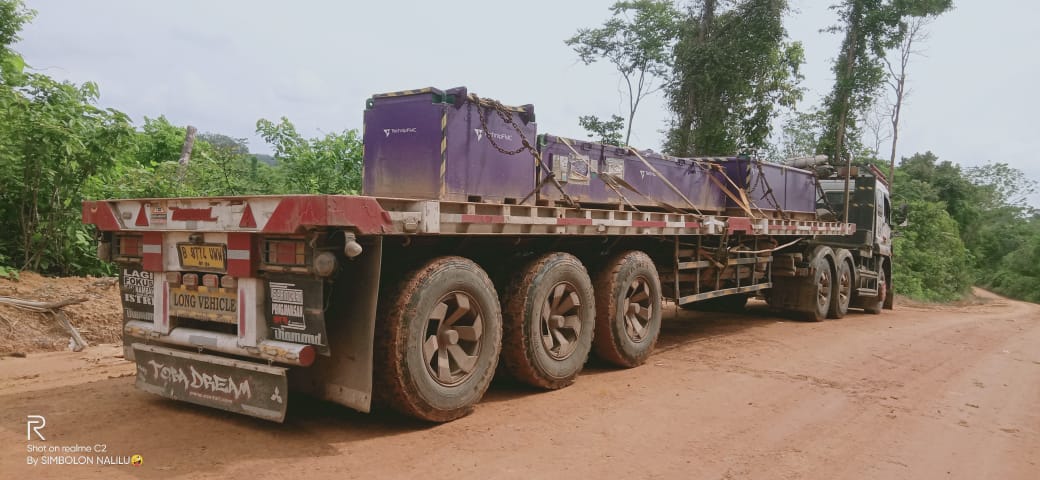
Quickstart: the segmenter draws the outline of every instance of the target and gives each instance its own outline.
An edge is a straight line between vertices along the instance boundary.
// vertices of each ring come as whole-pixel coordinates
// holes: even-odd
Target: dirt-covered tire
[[[593,344],[596,354],[602,359],[618,366],[629,368],[643,364],[651,354],[658,338],[661,326],[661,288],[660,279],[655,265],[649,256],[639,251],[628,251],[616,255],[599,270],[595,279],[596,303],[596,333]]]
[[[841,251],[835,259],[835,265],[834,288],[828,312],[828,318],[837,319],[843,318],[847,313],[854,290],[854,274],[851,263],[851,256],[845,251]]]
[[[528,263],[513,276],[503,294],[503,339],[502,362],[508,373],[522,382],[545,389],[558,389],[570,385],[581,371],[590,353],[596,312],[591,280],[580,260],[567,253],[555,252],[543,255]]]
[[[818,322],[825,320],[829,313],[831,302],[831,297],[834,291],[834,278],[832,254],[829,248],[824,247],[816,251],[812,258],[811,267],[813,274],[807,287],[810,295],[804,297],[807,302],[804,320]]]
[[[501,348],[502,322],[499,301],[494,287],[485,272],[475,262],[459,257],[440,257],[405,275],[401,283],[381,298],[377,318],[374,361],[375,393],[382,402],[407,415],[434,422],[447,422],[469,414],[485,393],[494,375]]]

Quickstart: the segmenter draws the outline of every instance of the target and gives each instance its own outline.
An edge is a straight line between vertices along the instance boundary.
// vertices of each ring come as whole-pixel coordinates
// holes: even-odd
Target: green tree
[[[844,35],[840,50],[834,64],[835,83],[831,93],[824,99],[827,123],[817,152],[829,155],[834,161],[840,163],[849,158],[849,140],[858,140],[861,133],[857,120],[862,117],[873,103],[884,83],[885,72],[882,60],[887,51],[899,45],[907,33],[909,19],[936,16],[952,8],[952,0],[843,0],[832,7],[839,13],[839,24],[826,30]]]
[[[970,287],[974,281],[970,268],[972,258],[959,237],[957,223],[947,212],[942,203],[919,200],[914,200],[909,203],[908,225],[900,230],[902,235],[896,238],[894,244],[893,281],[897,292],[919,299],[931,301],[949,301],[961,297]]]
[[[322,137],[308,139],[299,134],[288,119],[283,116],[278,124],[265,119],[257,120],[257,133],[269,144],[274,147],[276,159],[284,177],[282,191],[294,193],[349,194],[357,194],[361,187],[362,153],[362,143],[355,129],[327,134]]]
[[[595,116],[583,116],[579,118],[579,125],[588,132],[588,136],[598,142],[611,145],[620,146],[624,145],[622,137],[625,126],[625,118],[613,114],[611,120],[607,121],[601,120]]]
[[[636,0],[617,2],[611,8],[612,16],[601,28],[583,28],[564,43],[574,48],[581,61],[588,65],[602,59],[612,64],[625,82],[628,102],[627,125],[623,144],[629,144],[633,121],[641,101],[649,95],[661,89],[663,84],[658,82],[667,77],[670,69],[670,51],[675,41],[677,30],[676,19],[678,14],[669,0]]]
[[[33,18],[35,12],[26,8],[21,0],[0,0],[0,82],[7,84],[10,75],[20,75],[23,71],[25,63],[22,57],[16,52],[10,49],[11,45],[20,39],[18,34],[23,26]]]
[[[802,77],[799,70],[805,58],[800,42],[788,42],[783,20],[788,10],[787,0],[743,0],[733,3],[730,8],[720,8],[728,2],[705,0],[696,8],[690,9],[681,25],[678,43],[674,50],[675,59],[674,76],[668,91],[670,107],[676,119],[668,134],[666,150],[675,156],[731,154],[745,147],[760,149],[766,147],[778,106],[792,108],[801,97],[801,91],[797,86]]]
[[[21,268],[65,274],[96,269],[99,264],[84,264],[94,243],[78,219],[84,179],[111,166],[132,140],[133,130],[128,117],[114,109],[103,109],[95,105],[98,95],[97,86],[90,82],[80,85],[55,81],[44,75],[30,73],[22,77],[23,83],[16,85],[4,85],[3,114],[0,131],[0,151],[3,155],[0,171],[0,191],[2,195],[0,218],[4,231],[12,233],[12,243],[5,246]]]

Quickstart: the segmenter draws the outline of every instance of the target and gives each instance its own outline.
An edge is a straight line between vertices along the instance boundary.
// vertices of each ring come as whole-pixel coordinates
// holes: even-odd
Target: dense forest
[[[786,0],[700,0],[678,5],[670,1],[641,0],[615,3],[602,27],[580,29],[565,42],[584,63],[608,62],[627,85],[625,111],[607,120],[585,115],[578,120],[597,141],[626,144],[641,101],[650,95],[664,94],[673,118],[663,141],[666,152],[680,156],[746,153],[773,161],[804,154],[827,154],[835,163],[874,164],[893,175],[894,204],[907,206],[897,217],[894,281],[897,292],[922,300],[945,301],[959,298],[976,284],[1016,298],[1040,302],[1040,214],[1026,202],[1037,185],[1003,162],[965,168],[924,152],[896,160],[895,155],[908,73],[929,25],[952,7],[951,0],[834,0],[839,24],[821,27],[843,38],[833,64],[834,87],[819,105],[803,106],[800,68],[805,59],[800,44],[789,41],[783,22],[790,10]],[[22,28],[35,15],[18,0],[0,0],[0,230],[0,277],[16,277],[22,269],[61,275],[110,274],[113,267],[97,259],[92,227],[80,224],[80,204],[83,199],[293,193],[358,193],[360,185],[362,145],[357,131],[347,130],[309,139],[299,133],[288,119],[256,121],[256,132],[274,151],[273,164],[249,152],[245,140],[216,133],[199,133],[188,162],[180,162],[186,127],[172,124],[160,112],[136,125],[126,113],[99,105],[99,85],[56,80],[32,68],[30,62],[12,49]]]

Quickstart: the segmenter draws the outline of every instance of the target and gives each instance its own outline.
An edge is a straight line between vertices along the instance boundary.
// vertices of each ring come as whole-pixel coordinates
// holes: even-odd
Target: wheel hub
[[[567,358],[574,352],[578,345],[577,340],[582,330],[580,317],[582,304],[576,287],[568,282],[560,282],[552,287],[542,306],[540,318],[542,346],[548,355],[556,360],[562,360]]]
[[[634,342],[641,342],[649,332],[649,324],[653,315],[653,307],[651,303],[650,286],[649,281],[643,277],[638,277],[628,287],[621,310],[624,317],[625,334]]]
[[[484,325],[484,320],[479,307],[469,294],[462,292],[451,292],[442,297],[429,314],[423,345],[423,356],[427,371],[433,380],[444,386],[452,386],[460,384],[470,377],[474,370],[481,350],[481,341]]]

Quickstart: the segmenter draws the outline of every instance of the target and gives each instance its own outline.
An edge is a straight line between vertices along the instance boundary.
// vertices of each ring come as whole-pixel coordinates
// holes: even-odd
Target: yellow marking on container
[[[440,180],[440,196],[442,200],[445,196],[446,190],[446,136],[447,116],[447,112],[445,109],[442,113],[441,127],[442,129],[441,154],[441,160],[439,176]]]
[[[378,94],[373,95],[373,98],[395,97],[419,94],[432,92],[433,90],[431,86],[426,88],[413,90],[409,90],[390,92]]]

